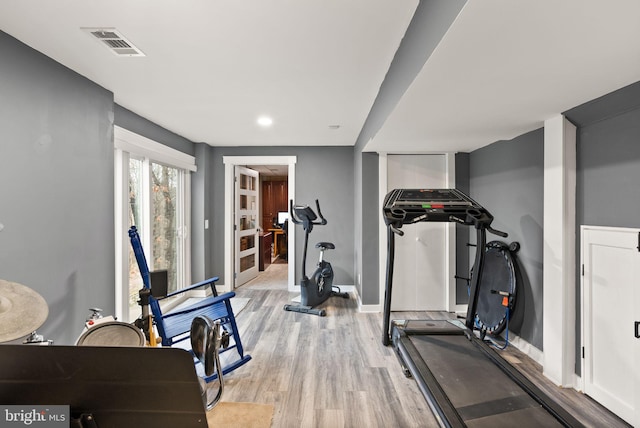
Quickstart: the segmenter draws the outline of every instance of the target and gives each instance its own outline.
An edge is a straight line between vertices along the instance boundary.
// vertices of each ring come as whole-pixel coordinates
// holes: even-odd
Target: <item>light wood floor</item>
[[[251,402],[275,405],[272,427],[368,427],[436,427],[436,423],[414,380],[404,376],[393,350],[381,344],[381,313],[359,313],[355,299],[332,298],[323,305],[327,312],[326,318],[284,311],[283,307],[296,294],[288,293],[286,286],[286,265],[270,265],[267,271],[255,280],[236,290],[237,296],[250,298],[249,304],[236,316],[245,349],[253,358],[249,363],[226,376],[223,401]],[[559,389],[547,382],[541,374],[540,367],[513,347],[508,347],[505,357],[548,393],[562,402],[571,413],[588,427],[623,427],[627,425],[588,397],[573,390]],[[413,319],[424,318],[425,314],[411,313],[394,314],[396,319]]]

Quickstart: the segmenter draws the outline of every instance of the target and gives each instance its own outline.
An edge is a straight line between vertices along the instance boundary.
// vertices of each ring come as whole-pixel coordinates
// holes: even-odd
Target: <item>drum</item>
[[[79,338],[77,342],[77,346],[100,346],[123,347],[145,347],[145,338],[143,332],[134,325],[117,321],[109,321],[100,323],[86,330]]]

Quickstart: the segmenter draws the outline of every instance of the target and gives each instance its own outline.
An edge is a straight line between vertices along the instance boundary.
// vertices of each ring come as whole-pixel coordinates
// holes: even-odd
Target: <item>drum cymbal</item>
[[[48,305],[42,296],[33,290],[21,284],[0,279],[0,342],[6,342],[14,340],[27,335],[39,328],[45,321],[48,315]]]

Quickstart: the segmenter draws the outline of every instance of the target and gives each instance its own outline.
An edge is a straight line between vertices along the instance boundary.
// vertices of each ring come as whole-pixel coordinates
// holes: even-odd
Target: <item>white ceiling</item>
[[[640,0],[469,0],[431,57],[367,149],[409,151],[422,147],[433,151],[470,151],[499,140],[507,140],[542,126],[544,120],[583,103],[640,80]]]
[[[355,145],[419,0],[134,0],[89,1],[85,0],[1,0],[0,5],[0,29],[113,92],[116,103],[192,141],[224,146]],[[434,52],[374,138],[367,144],[367,150],[392,151],[467,151],[538,128],[545,119],[587,101],[640,80],[640,1],[634,0],[469,0]],[[146,57],[117,57],[80,28],[84,27],[114,27],[145,53]],[[273,127],[266,129],[257,126],[256,118],[264,113],[273,117]]]

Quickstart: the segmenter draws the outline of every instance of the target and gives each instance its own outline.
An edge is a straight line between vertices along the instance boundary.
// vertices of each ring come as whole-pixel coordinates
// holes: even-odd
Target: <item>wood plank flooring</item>
[[[325,427],[329,428],[352,427],[434,427],[438,426],[414,380],[404,376],[399,363],[392,349],[381,344],[381,313],[359,313],[355,299],[332,298],[322,306],[328,311],[326,318],[284,311],[283,307],[296,294],[288,293],[286,286],[286,265],[271,265],[264,274],[248,284],[236,290],[237,296],[250,298],[249,304],[236,316],[245,349],[253,358],[249,363],[226,376],[223,401],[251,402],[275,405],[272,427]],[[514,348],[509,347],[504,356],[543,389],[562,402],[569,411],[588,427],[623,427],[629,426],[586,396],[573,390],[555,388],[541,374],[540,367]],[[424,313],[394,313],[396,319],[424,319]]]

